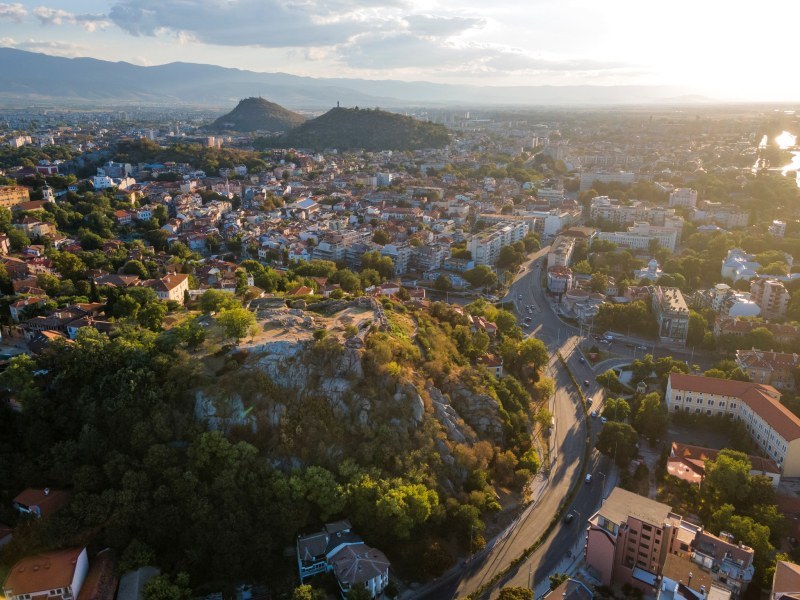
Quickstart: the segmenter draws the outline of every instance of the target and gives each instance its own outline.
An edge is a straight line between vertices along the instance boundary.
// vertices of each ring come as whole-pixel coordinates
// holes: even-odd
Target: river
[[[782,175],[787,176],[791,173],[796,179],[798,187],[800,187],[800,178],[795,177],[800,170],[800,150],[796,150],[797,146],[797,136],[787,131],[782,131],[774,140],[780,149],[787,150],[791,148],[792,160],[786,165],[778,169],[769,169],[772,170],[780,170]],[[766,134],[759,143],[759,149],[766,148],[768,141]],[[757,160],[753,168],[754,173],[758,171],[760,160]]]

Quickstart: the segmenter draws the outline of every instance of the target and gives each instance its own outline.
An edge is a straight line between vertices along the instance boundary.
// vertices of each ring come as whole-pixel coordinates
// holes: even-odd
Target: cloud
[[[18,42],[11,38],[0,38],[0,45],[34,52],[39,52],[52,55],[67,57],[74,57],[84,55],[87,48],[83,45],[64,42],[45,40],[28,39],[24,41]]]
[[[407,15],[403,19],[408,25],[408,29],[415,34],[422,36],[443,37],[455,36],[468,30],[483,27],[486,23],[484,19],[468,17],[441,17],[425,15]]]
[[[389,19],[374,14],[379,7],[402,6],[401,0],[378,1],[365,3],[352,0],[334,0],[321,3],[275,0],[231,0],[211,3],[204,0],[118,0],[111,8],[109,18],[121,28],[136,36],[155,36],[167,31],[205,43],[232,46],[255,46],[269,48],[326,46],[347,42],[352,36],[378,27]]]
[[[0,19],[9,19],[20,23],[28,14],[27,10],[21,3],[0,3]]]
[[[90,32],[108,27],[111,23],[105,15],[75,14],[64,10],[39,6],[33,10],[33,14],[40,20],[43,25],[78,25]]]
[[[454,72],[484,74],[518,73],[522,74],[543,73],[603,73],[613,70],[631,68],[629,64],[618,62],[605,62],[582,58],[547,58],[535,55],[520,49],[494,44],[464,43],[457,40],[418,35],[407,30],[392,34],[372,33],[356,36],[348,43],[337,47],[339,59],[351,68],[375,70],[398,69],[423,69],[439,72]]]

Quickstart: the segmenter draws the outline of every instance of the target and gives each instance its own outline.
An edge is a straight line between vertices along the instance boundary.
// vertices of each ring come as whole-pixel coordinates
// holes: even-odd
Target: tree
[[[451,291],[453,287],[450,277],[443,273],[436,278],[434,284],[434,288],[440,292],[444,292]]]
[[[185,573],[180,573],[175,578],[174,583],[167,574],[159,575],[149,580],[144,587],[143,594],[145,600],[189,600],[192,596],[192,592],[189,586],[189,576]]]
[[[379,229],[373,235],[372,241],[377,244],[382,246],[388,244],[391,240],[391,236],[385,230]]]
[[[351,293],[359,292],[361,288],[361,280],[357,274],[348,269],[339,269],[334,275],[331,280],[335,283],[339,284],[344,292]]]
[[[497,283],[497,277],[493,270],[488,265],[479,265],[474,268],[466,271],[462,274],[463,277],[472,287],[477,288],[484,287],[493,288]]]
[[[595,292],[605,293],[609,283],[609,279],[607,275],[597,272],[592,275],[590,281],[590,289]]]
[[[292,593],[291,600],[325,600],[327,594],[322,590],[314,588],[311,585],[303,584],[294,589]]]
[[[241,306],[238,300],[231,294],[220,290],[210,289],[203,293],[199,300],[199,305],[202,311],[207,313],[216,312],[228,308],[233,308]]]
[[[719,453],[715,460],[706,462],[703,495],[712,500],[714,506],[719,506],[725,504],[730,504],[737,507],[743,507],[744,500],[748,497],[750,491],[749,487],[751,464],[749,459],[745,453],[723,448]]]
[[[630,404],[623,398],[609,398],[604,405],[603,416],[612,421],[625,422],[630,415],[631,409]]]
[[[514,586],[509,586],[501,589],[497,600],[533,600],[533,592],[529,588]]]
[[[603,426],[598,437],[596,447],[601,453],[613,458],[619,467],[625,468],[638,453],[638,436],[635,430],[629,424],[610,421]]]
[[[362,255],[361,262],[362,269],[373,269],[379,273],[382,281],[388,280],[394,274],[394,263],[390,257],[381,255],[379,251],[371,251]]]
[[[246,309],[239,307],[221,309],[216,318],[218,324],[223,327],[227,337],[235,338],[237,342],[247,335],[255,335],[258,331],[254,314]]]
[[[592,273],[592,267],[590,263],[586,260],[582,260],[573,265],[573,270],[575,273],[588,275]]]
[[[131,275],[138,275],[139,277],[144,279],[149,278],[149,273],[147,269],[141,261],[137,260],[129,260],[123,267],[123,273]]]
[[[10,249],[15,252],[19,252],[21,251],[30,245],[31,241],[24,231],[18,228],[12,228],[7,233],[9,239]]]
[[[695,311],[691,310],[689,314],[689,320],[687,338],[687,345],[692,346],[701,346],[707,329],[707,321],[703,316]]]
[[[668,416],[665,404],[661,402],[660,395],[654,392],[647,395],[643,398],[636,415],[634,424],[638,432],[652,440],[656,439],[663,435],[667,428],[668,424]]]

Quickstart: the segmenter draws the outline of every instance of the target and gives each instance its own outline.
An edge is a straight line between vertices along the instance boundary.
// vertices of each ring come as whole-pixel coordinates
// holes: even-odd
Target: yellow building
[[[9,208],[21,202],[26,202],[30,200],[29,191],[27,187],[19,186],[0,186],[0,207]]]

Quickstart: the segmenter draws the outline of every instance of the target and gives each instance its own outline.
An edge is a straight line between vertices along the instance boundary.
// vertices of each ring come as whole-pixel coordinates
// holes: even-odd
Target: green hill
[[[244,99],[229,113],[220,117],[210,125],[205,128],[209,131],[222,131],[245,132],[261,131],[284,132],[300,125],[306,120],[302,115],[293,112],[277,104],[268,101],[260,97],[251,97]]]
[[[446,128],[442,125],[420,121],[410,117],[375,109],[343,108],[336,107],[317,118],[307,121],[271,143],[279,147],[291,147],[312,148],[318,150],[325,148],[361,148],[372,151],[387,150],[410,150],[443,147],[449,142],[449,134]]]

